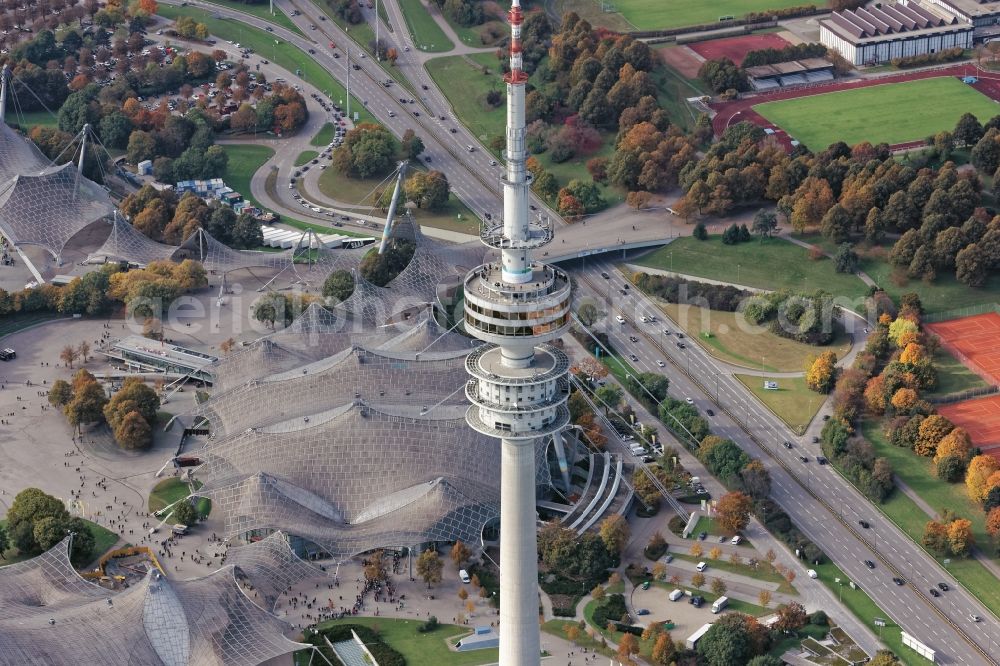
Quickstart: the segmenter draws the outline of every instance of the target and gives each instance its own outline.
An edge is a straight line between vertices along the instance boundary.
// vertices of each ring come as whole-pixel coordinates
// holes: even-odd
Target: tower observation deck
[[[540,642],[538,612],[534,453],[536,440],[564,428],[570,419],[567,407],[569,360],[563,351],[547,343],[563,335],[570,322],[571,284],[565,271],[532,260],[530,252],[552,241],[551,224],[540,216],[532,221],[528,205],[530,178],[526,168],[525,121],[525,85],[529,76],[523,71],[520,38],[523,14],[518,0],[514,0],[508,17],[511,25],[510,71],[504,78],[507,85],[506,162],[503,186],[504,213],[501,222],[484,222],[480,233],[483,243],[500,251],[499,261],[481,265],[470,272],[465,279],[465,323],[468,333],[490,344],[476,350],[467,359],[466,368],[471,377],[465,391],[472,404],[465,417],[471,427],[481,433],[501,439],[500,582],[500,666],[527,666],[540,664]]]

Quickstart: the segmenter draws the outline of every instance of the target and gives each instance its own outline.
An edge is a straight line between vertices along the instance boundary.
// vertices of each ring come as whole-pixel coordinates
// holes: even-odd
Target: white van
[[[739,545],[741,541],[741,538],[738,534],[731,539],[731,545],[735,545],[733,546]]]
[[[707,563],[703,561],[702,561],[697,564],[696,569],[700,572],[704,572],[707,568]]]
[[[670,593],[668,597],[670,601],[676,601],[684,596],[684,592],[680,589],[675,589]]]
[[[713,603],[712,608],[712,613],[717,614],[719,613],[728,606],[729,600],[727,596],[721,596]]]
[[[624,324],[625,322],[626,321],[624,317],[620,315],[616,315],[615,317],[616,321],[620,324]]]
[[[459,571],[459,576],[463,584],[468,584],[472,581],[468,573],[464,568]]]
[[[467,149],[470,153],[474,152],[475,148],[471,145],[467,145]]]

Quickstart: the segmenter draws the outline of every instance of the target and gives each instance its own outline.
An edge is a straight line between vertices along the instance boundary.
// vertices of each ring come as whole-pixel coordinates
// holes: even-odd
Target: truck
[[[668,597],[670,601],[676,601],[684,596],[684,591],[680,589],[674,589],[669,595]]]
[[[712,608],[712,613],[717,614],[719,613],[728,606],[729,600],[727,596],[721,596],[713,603]]]
[[[176,524],[172,526],[172,531],[175,535],[182,536],[188,533],[188,526],[183,524]]]

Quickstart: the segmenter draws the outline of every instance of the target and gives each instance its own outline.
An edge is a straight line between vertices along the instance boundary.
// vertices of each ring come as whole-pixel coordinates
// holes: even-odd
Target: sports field
[[[1000,459],[1000,396],[992,395],[986,397],[939,405],[938,412],[950,420],[954,424],[967,430],[974,445],[982,449],[984,454],[988,454]]]
[[[765,103],[754,106],[753,110],[772,123],[787,131],[789,135],[813,150],[822,150],[838,140],[852,146],[865,140],[875,144],[883,142],[893,145],[922,139],[943,130],[951,130],[964,112],[971,112],[984,122],[1000,112],[1000,105],[954,77],[946,76],[920,80],[874,86]]]
[[[776,33],[762,33],[690,43],[686,45],[693,51],[707,60],[717,60],[723,58],[727,58],[737,65],[741,65],[747,54],[752,51],[768,49],[780,49],[790,46],[789,42]]]
[[[649,30],[715,23],[723,16],[732,16],[740,19],[745,13],[788,8],[804,4],[799,0],[714,0],[710,2],[703,0],[616,0],[613,4],[622,16],[640,30]],[[825,5],[825,2],[817,2],[816,5]]]
[[[989,313],[926,324],[929,330],[940,338],[944,347],[954,352],[972,370],[988,381],[1000,382],[1000,351],[995,343],[1000,333],[1000,313]]]

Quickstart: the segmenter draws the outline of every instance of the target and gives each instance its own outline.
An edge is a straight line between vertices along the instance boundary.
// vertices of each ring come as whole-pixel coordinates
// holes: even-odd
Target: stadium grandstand
[[[771,90],[783,87],[828,81],[834,79],[833,65],[822,57],[799,60],[749,67],[745,71],[753,88],[758,91]]]

